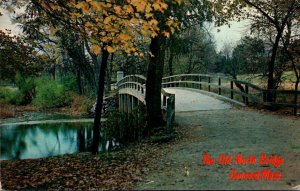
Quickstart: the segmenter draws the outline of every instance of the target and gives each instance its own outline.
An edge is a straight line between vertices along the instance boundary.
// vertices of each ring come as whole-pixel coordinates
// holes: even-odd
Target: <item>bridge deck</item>
[[[231,105],[224,102],[215,98],[187,89],[183,88],[163,88],[166,92],[175,94],[175,112],[191,111],[210,110],[214,110],[227,109],[231,108]]]

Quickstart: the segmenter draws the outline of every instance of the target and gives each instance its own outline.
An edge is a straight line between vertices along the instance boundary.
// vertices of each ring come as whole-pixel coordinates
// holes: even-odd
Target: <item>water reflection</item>
[[[90,148],[92,140],[92,123],[56,123],[46,124],[24,125],[9,125],[0,127],[0,160],[20,159],[37,158],[53,156],[70,153],[82,152],[86,151],[90,151]],[[107,150],[108,148],[107,146],[109,141],[102,139],[103,140],[99,144],[100,151]]]

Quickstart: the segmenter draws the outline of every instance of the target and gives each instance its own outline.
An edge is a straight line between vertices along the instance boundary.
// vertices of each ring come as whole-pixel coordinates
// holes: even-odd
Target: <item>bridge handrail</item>
[[[145,77],[142,75],[128,75],[126,76],[121,80],[116,83],[117,87],[121,84],[125,82],[137,82],[141,84],[145,84],[146,82],[146,77]]]
[[[248,85],[248,86],[258,90],[263,91],[264,89],[258,86],[245,81],[234,79],[230,77],[223,75],[225,76],[221,75],[217,75],[205,74],[182,74],[178,75],[174,75],[162,78],[164,84],[164,80],[171,78],[177,77],[190,76],[188,77],[194,76],[201,77],[199,76],[204,77],[217,78],[229,80],[237,83]]]
[[[266,105],[289,107],[293,107],[295,112],[300,106],[299,101],[297,101],[297,95],[300,95],[300,91],[288,90],[267,90],[262,88],[258,86],[245,81],[234,79],[230,77],[221,75],[203,74],[181,74],[177,75],[174,75],[162,78],[162,82],[163,87],[178,87],[176,86],[183,87],[181,86],[187,87],[192,86],[193,89],[195,86],[199,86],[195,89],[202,89],[202,85],[207,87],[207,91],[212,92],[211,87],[217,88],[217,94],[221,95],[224,90],[231,92],[229,96],[231,99],[235,99],[234,94],[241,95],[245,104],[249,104],[249,98],[255,103]],[[295,96],[296,103],[294,100],[289,102],[285,101],[288,100],[283,95],[291,95]],[[275,101],[271,103],[266,101],[267,96],[273,96]],[[281,99],[275,99],[279,97]],[[234,83],[235,85],[237,88],[234,87]],[[226,82],[224,85],[224,80]],[[299,100],[300,96],[298,96]]]
[[[137,91],[141,91],[142,94],[146,93],[145,92],[145,84],[143,84],[136,82],[124,82],[118,85],[118,89],[128,88],[133,89]]]

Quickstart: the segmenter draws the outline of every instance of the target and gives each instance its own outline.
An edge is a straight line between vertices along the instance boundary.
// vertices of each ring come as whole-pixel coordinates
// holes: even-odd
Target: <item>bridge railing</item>
[[[141,84],[145,84],[146,82],[146,78],[144,76],[140,75],[128,75],[129,76],[125,76],[123,79],[116,83],[116,84],[118,87],[122,84],[128,82],[135,82]]]
[[[116,83],[118,91],[119,97],[119,111],[122,112],[129,113],[136,107],[141,103],[145,105],[145,85],[146,79],[144,76],[136,75],[128,75],[118,82]]]
[[[146,85],[135,82],[124,82],[118,85],[118,89],[120,89],[129,88],[139,92],[143,95],[145,95],[145,86]]]
[[[277,107],[289,107],[294,109],[294,113],[297,113],[297,108],[299,108],[299,97],[300,91],[280,90],[266,90],[253,84],[243,81],[230,78],[225,76],[221,76],[205,74],[183,74],[181,75],[176,75],[163,78],[162,82],[163,88],[170,87],[183,87],[197,89],[206,91],[218,94],[243,103],[247,105],[252,104],[267,105]],[[266,97],[271,95],[275,98],[273,102],[267,102]]]
[[[163,109],[166,113],[166,120],[165,118],[167,125],[167,131],[170,133],[172,133],[173,129],[173,126],[175,118],[175,94],[168,93],[164,90],[162,88],[161,93],[163,97],[162,107]]]
[[[118,82],[117,81],[117,86],[119,90],[124,89],[130,89],[135,92],[134,93],[138,92],[140,95],[145,97],[145,89],[146,78],[144,76],[140,75],[128,75]],[[142,100],[141,100],[141,101],[145,102]]]
[[[136,104],[137,103],[134,99],[136,98],[144,104],[146,104],[145,100],[146,90],[145,83],[146,85],[146,79],[144,76],[140,75],[128,75],[118,82],[117,85],[119,93],[119,101],[120,111],[125,112],[130,112]],[[175,119],[175,96],[176,95],[165,92],[162,88],[161,93],[163,98],[162,107],[163,111],[167,112],[166,113],[167,131],[171,132],[173,128],[173,124]]]

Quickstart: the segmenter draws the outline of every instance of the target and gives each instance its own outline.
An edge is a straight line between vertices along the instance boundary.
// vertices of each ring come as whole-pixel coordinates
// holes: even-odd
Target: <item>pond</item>
[[[93,124],[90,120],[72,120],[72,122],[69,120],[47,120],[49,121],[36,122],[4,124],[0,125],[0,160],[23,159],[40,158],[80,152],[90,151],[93,134],[92,132]],[[112,141],[102,140],[99,144],[99,151],[104,151],[114,146],[118,146],[118,144]]]

